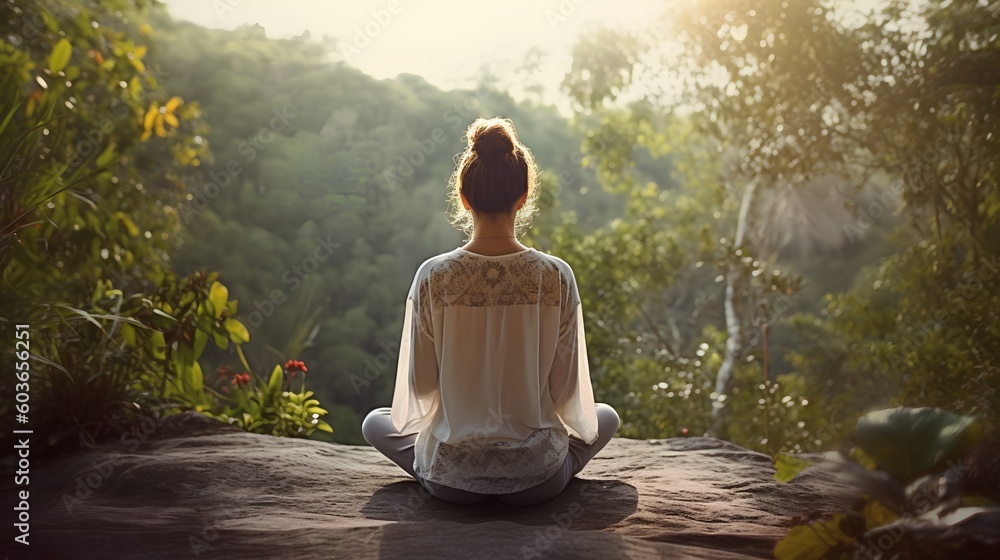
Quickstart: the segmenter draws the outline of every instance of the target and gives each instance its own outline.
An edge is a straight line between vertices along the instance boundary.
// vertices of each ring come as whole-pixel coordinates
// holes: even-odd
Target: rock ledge
[[[42,467],[32,479],[32,553],[51,560],[125,558],[159,559],[196,558],[212,559],[445,558],[768,558],[793,516],[847,507],[850,493],[830,476],[809,468],[787,484],[774,482],[770,457],[720,440],[696,437],[646,441],[615,438],[557,498],[539,506],[520,508],[491,500],[472,506],[452,505],[429,497],[406,474],[370,447],[340,445],[249,434],[192,413],[176,416],[154,429],[145,439],[89,450]]]

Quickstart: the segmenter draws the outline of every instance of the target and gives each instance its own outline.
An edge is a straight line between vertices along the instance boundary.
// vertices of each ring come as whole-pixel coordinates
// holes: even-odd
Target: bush
[[[901,408],[871,412],[859,419],[852,439],[855,446],[849,451],[830,452],[815,466],[833,473],[856,489],[858,499],[850,510],[811,520],[796,526],[776,545],[775,556],[778,560],[816,558],[993,558],[1000,543],[1000,507],[991,499],[965,491],[970,485],[968,454],[983,440],[984,428],[980,418],[955,414],[940,408]],[[780,455],[775,458],[777,480],[788,481],[811,463],[797,458]]]

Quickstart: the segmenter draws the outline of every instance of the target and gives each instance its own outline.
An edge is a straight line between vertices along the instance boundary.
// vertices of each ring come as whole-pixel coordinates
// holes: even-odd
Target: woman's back
[[[419,431],[415,450],[417,471],[431,480],[471,490],[469,459],[491,467],[478,473],[477,491],[501,482],[496,477],[523,480],[526,485],[546,479],[565,457],[568,432],[589,443],[597,437],[597,422],[584,343],[580,302],[573,271],[564,260],[532,249],[505,255],[485,256],[459,248],[427,260],[417,270],[407,300],[408,325],[404,326],[393,406],[393,422],[400,431]],[[456,480],[452,473],[463,473],[464,480]]]

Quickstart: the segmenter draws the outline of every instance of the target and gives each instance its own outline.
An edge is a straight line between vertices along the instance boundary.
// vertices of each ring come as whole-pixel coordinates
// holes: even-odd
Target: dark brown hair
[[[496,117],[488,119],[479,117],[466,130],[467,147],[458,157],[457,164],[449,185],[449,200],[451,204],[451,223],[471,237],[474,223],[472,213],[464,208],[461,198],[462,193],[477,215],[488,216],[509,214],[518,200],[527,192],[528,196],[525,203],[515,217],[515,236],[519,237],[527,229],[533,216],[537,211],[536,201],[538,194],[537,184],[538,170],[532,153],[518,138],[512,122],[507,118]]]

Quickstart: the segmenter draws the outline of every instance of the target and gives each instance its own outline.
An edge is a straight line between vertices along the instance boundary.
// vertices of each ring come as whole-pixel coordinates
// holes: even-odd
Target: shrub
[[[937,408],[900,408],[870,412],[858,421],[853,437],[855,446],[848,451],[827,453],[815,466],[833,473],[856,489],[857,499],[852,509],[798,524],[775,546],[776,559],[844,558],[993,558],[1000,541],[1000,507],[990,499],[970,492],[968,453],[982,441],[984,433],[983,422],[977,417],[956,414]],[[810,462],[779,454],[775,459],[777,480],[788,481]]]

